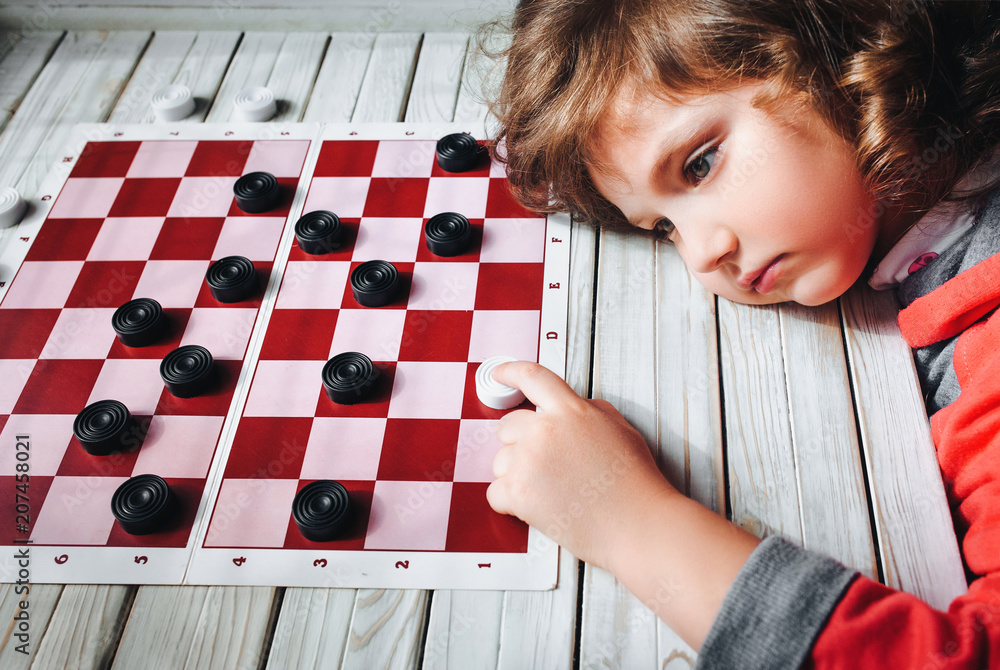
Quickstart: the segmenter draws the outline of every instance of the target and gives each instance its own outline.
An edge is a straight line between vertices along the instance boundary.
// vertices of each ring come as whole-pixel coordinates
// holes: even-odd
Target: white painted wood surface
[[[716,511],[727,510],[722,446],[728,447],[729,505],[737,521],[759,533],[780,533],[941,605],[964,589],[964,579],[907,348],[895,328],[891,297],[851,294],[837,306],[750,308],[715,299],[692,281],[672,249],[643,238],[574,225],[567,379],[576,390],[613,401],[646,438],[664,472],[676,486]],[[0,667],[107,667],[150,667],[455,668],[688,667],[696,655],[607,573],[586,567],[579,585],[577,559],[562,552],[559,588],[548,592],[451,592],[211,587],[36,586],[31,591],[32,655],[16,654],[9,636],[0,640]],[[153,122],[147,98],[160,83],[186,83],[201,102],[191,122],[229,119],[232,95],[246,85],[264,82],[290,104],[279,111],[281,121],[487,120],[479,97],[484,72],[465,51],[468,34],[380,33],[382,26],[329,34],[335,22],[311,34],[212,32],[77,32],[17,35],[0,59],[0,70],[20,62],[18,82],[0,77],[0,127],[5,108],[15,112],[0,136],[0,184],[15,183],[30,200],[77,121]],[[0,587],[0,619],[12,623],[18,604],[10,584]],[[864,473],[869,479],[873,503],[866,501]],[[597,350],[591,364],[591,320]],[[249,10],[271,11],[252,2]]]
[[[14,33],[3,33],[0,37],[0,93],[0,132],[4,128],[17,108],[56,47],[62,38],[62,32],[43,32],[23,35]]]

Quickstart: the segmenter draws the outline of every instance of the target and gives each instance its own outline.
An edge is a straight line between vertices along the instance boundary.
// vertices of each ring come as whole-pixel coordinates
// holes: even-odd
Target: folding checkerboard
[[[490,510],[486,498],[500,412],[478,403],[473,376],[480,362],[497,354],[537,361],[560,373],[564,372],[569,233],[566,217],[541,217],[520,208],[510,197],[501,167],[485,158],[477,169],[459,174],[445,173],[434,161],[439,136],[470,129],[441,125],[179,124],[159,126],[80,126],[69,152],[53,169],[0,263],[0,454],[0,539],[5,545],[2,579],[17,579],[16,551],[30,547],[33,581],[65,583],[175,583],[428,588],[551,588],[556,583],[557,549],[534,529]],[[144,535],[126,534],[110,513],[110,496],[123,481],[146,472],[165,478],[177,501],[174,517],[162,531]],[[346,486],[355,513],[342,535],[327,543],[303,538],[291,516],[292,499],[304,485],[325,478]],[[104,397],[122,401],[139,421],[133,445],[108,456],[88,455],[73,436],[72,422],[83,407]],[[381,373],[374,398],[354,405],[334,404],[324,393],[320,372],[328,358],[346,350],[366,353]],[[214,356],[219,377],[210,391],[188,400],[170,395],[159,376],[159,362],[171,350],[186,343],[204,345]],[[158,343],[134,349],[120,344],[110,324],[115,308],[138,296],[157,299],[168,316],[169,331]],[[210,262],[232,254],[247,257],[255,265],[261,288],[251,300],[225,304],[214,300],[204,280]],[[372,258],[391,262],[399,271],[402,289],[392,303],[375,309],[355,303],[348,278],[353,268]],[[435,257],[421,239],[426,219],[444,210],[463,213],[473,225],[472,248],[457,257]],[[298,248],[293,229],[298,216],[318,209],[337,213],[345,233],[341,246],[328,254],[310,256]],[[232,186],[241,175],[257,170],[274,174],[282,191],[281,205],[261,214],[246,214],[235,205]]]

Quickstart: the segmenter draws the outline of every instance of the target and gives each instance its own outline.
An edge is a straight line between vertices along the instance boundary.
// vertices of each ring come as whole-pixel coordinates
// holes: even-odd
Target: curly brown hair
[[[591,141],[623,85],[647,87],[667,97],[717,92],[750,80],[769,83],[755,104],[766,110],[769,103],[792,95],[816,109],[827,123],[856,148],[855,159],[871,195],[912,211],[923,211],[950,194],[959,178],[1000,141],[1000,20],[1000,8],[989,2],[850,0],[522,0],[507,28],[513,37],[505,52],[506,75],[490,110],[500,119],[498,140],[514,195],[527,207],[541,212],[570,211],[602,224],[627,225],[620,211],[597,192],[587,168],[598,163]],[[495,36],[498,23],[484,35]]]

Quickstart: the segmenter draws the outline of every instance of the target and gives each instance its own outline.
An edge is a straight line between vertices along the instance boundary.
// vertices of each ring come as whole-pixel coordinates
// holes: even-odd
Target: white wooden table
[[[941,606],[966,587],[908,349],[897,335],[893,297],[860,290],[825,308],[739,306],[713,297],[692,281],[672,249],[641,238],[574,227],[568,380],[581,393],[610,400],[642,431],[667,476],[677,487],[758,535],[779,534]],[[30,654],[17,653],[10,622],[0,642],[0,668],[414,668],[686,668],[696,655],[606,572],[582,565],[563,551],[559,587],[549,592],[404,591],[239,587],[80,586],[34,585],[29,593]],[[451,33],[68,32],[0,35],[0,186],[13,185],[30,201],[77,122],[153,122],[148,96],[162,84],[185,83],[200,101],[194,122],[228,120],[234,94],[248,85],[267,85],[282,102],[276,121],[485,121],[486,111],[476,98],[481,74],[467,57],[468,35]],[[21,598],[11,585],[0,585],[0,620],[12,622]],[[664,583],[661,595],[667,599],[680,584]],[[4,231],[0,247],[17,234]]]

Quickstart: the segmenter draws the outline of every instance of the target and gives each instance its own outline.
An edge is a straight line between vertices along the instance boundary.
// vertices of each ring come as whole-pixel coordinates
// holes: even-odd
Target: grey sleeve
[[[697,668],[703,669],[728,668],[777,670],[799,668],[806,659],[815,641],[837,604],[857,573],[828,558],[797,547],[778,537],[769,537],[759,545],[744,565],[728,593],[699,653]]]

